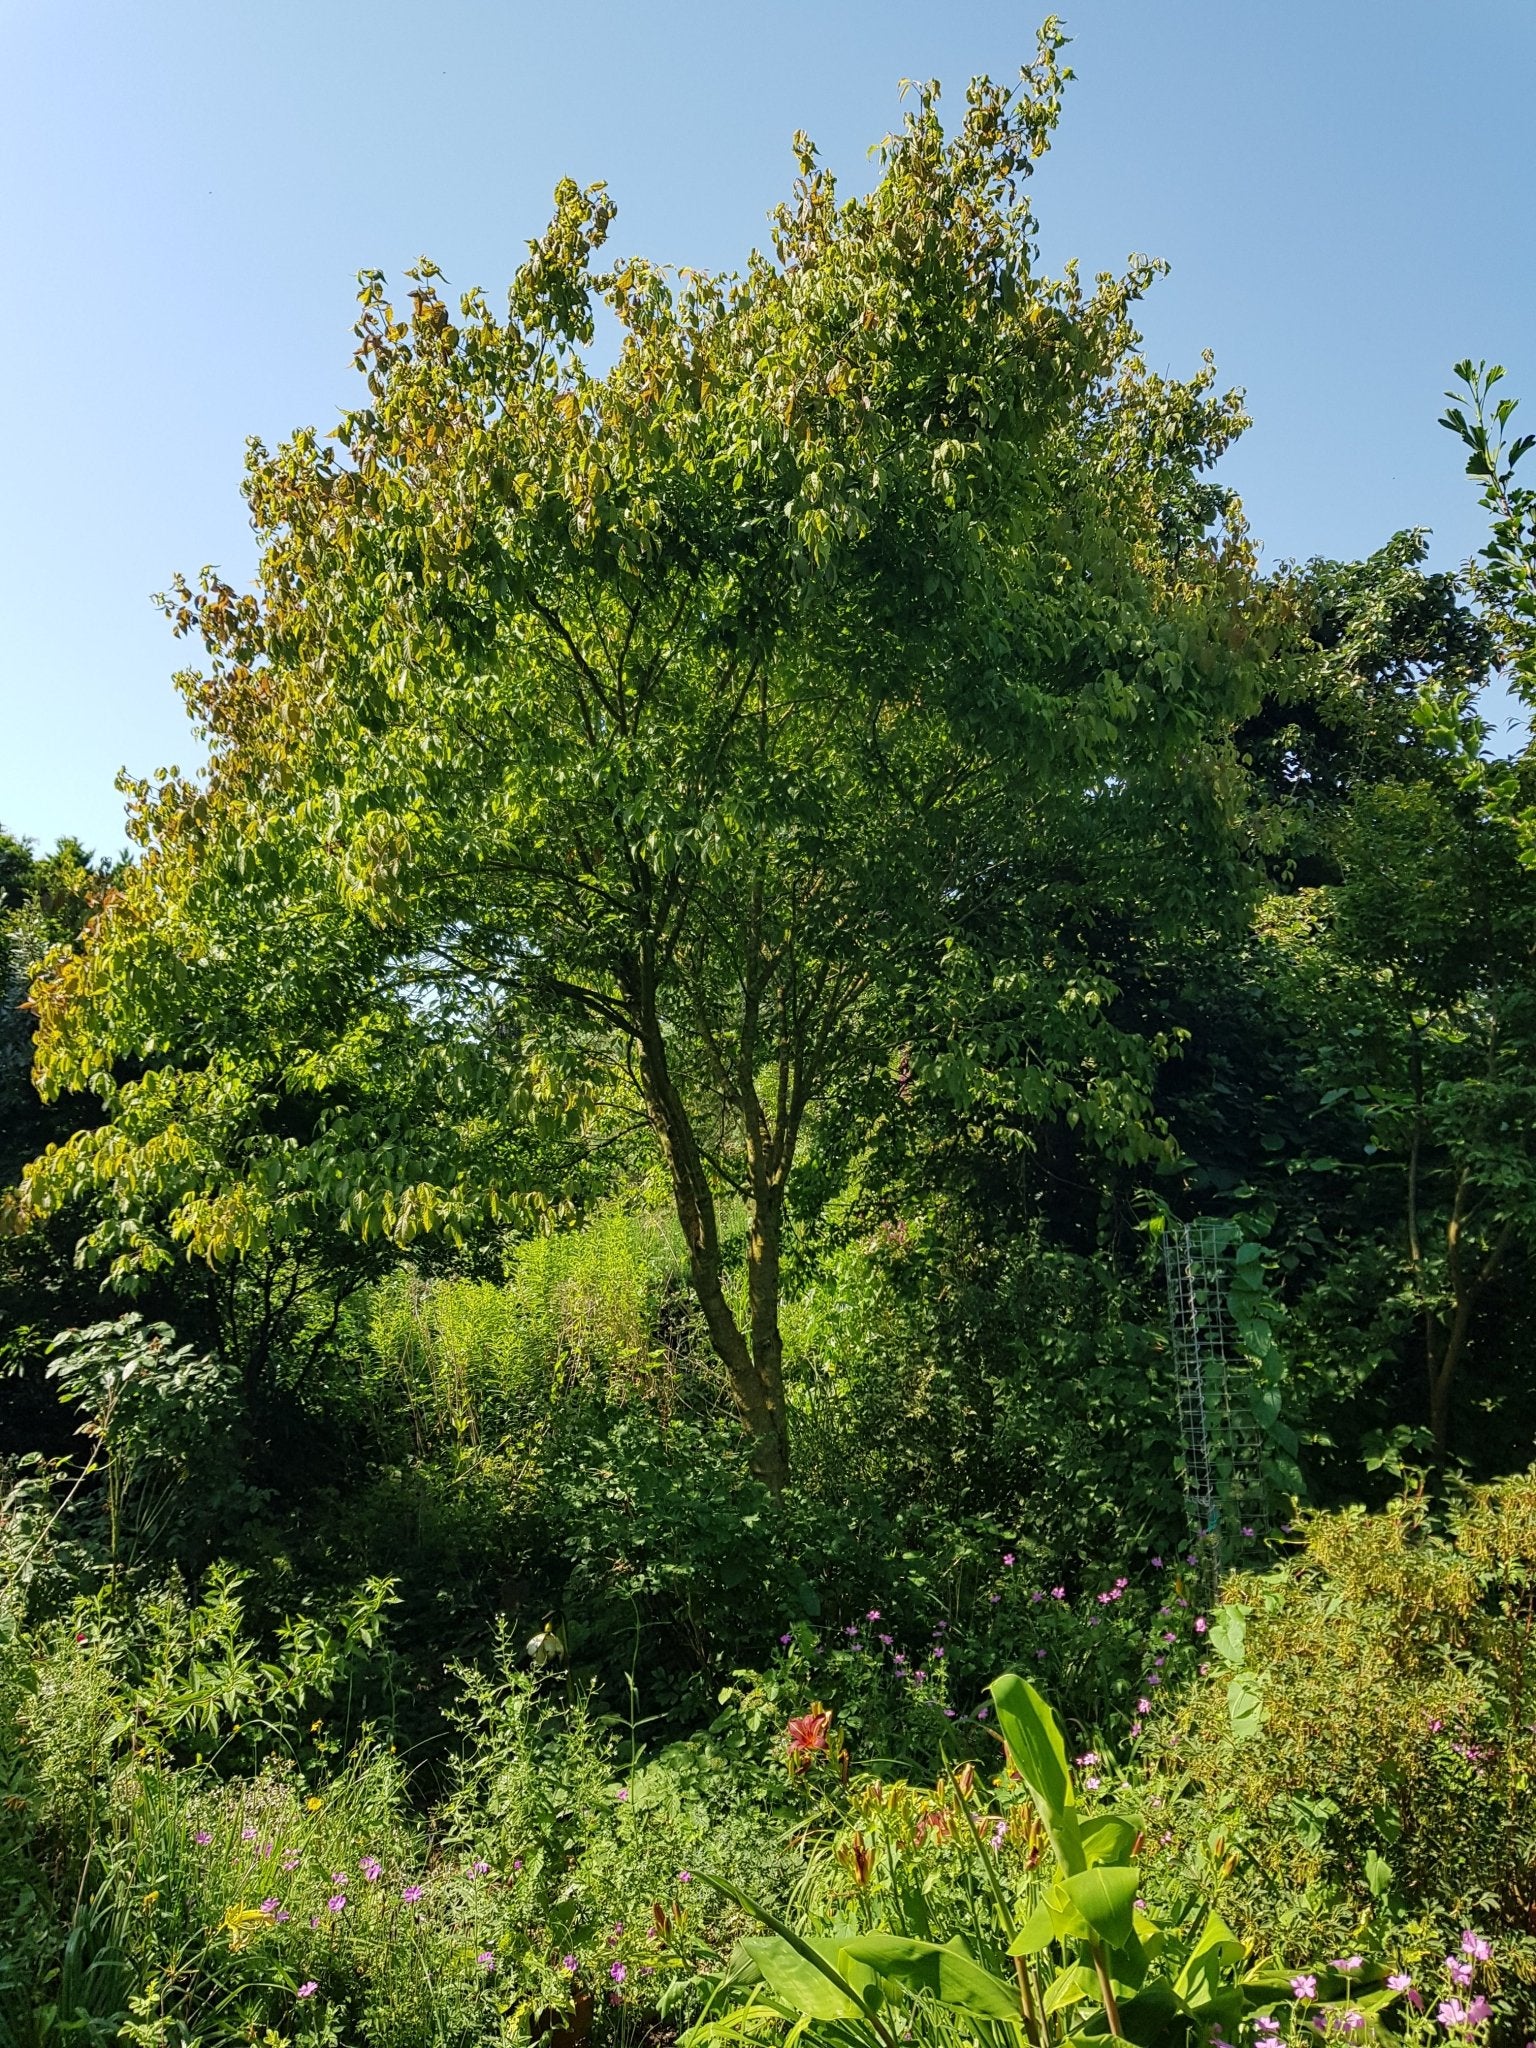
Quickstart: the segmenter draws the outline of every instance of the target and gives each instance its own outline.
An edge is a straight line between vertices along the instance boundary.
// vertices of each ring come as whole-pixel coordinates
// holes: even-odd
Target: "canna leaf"
[[[1139,1887],[1139,1871],[1135,1865],[1102,1864],[1065,1877],[1065,1888],[1077,1910],[1094,1933],[1112,1948],[1121,1948],[1130,1941],[1133,1931],[1135,1898]]]

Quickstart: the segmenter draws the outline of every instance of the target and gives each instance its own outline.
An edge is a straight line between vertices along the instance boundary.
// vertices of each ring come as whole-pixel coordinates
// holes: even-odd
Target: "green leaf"
[[[1227,1690],[1227,1701],[1229,1724],[1234,1740],[1241,1743],[1252,1739],[1262,1727],[1266,1710],[1259,1682],[1247,1674],[1238,1673],[1230,1680]]]
[[[1030,1683],[1009,1672],[992,1681],[990,1690],[1010,1760],[1023,1779],[1048,1830],[1060,1861],[1069,1872],[1084,1869],[1084,1856],[1079,1833],[1075,1799],[1062,1734],[1054,1714]]]
[[[1222,1972],[1243,1962],[1247,1950],[1217,1914],[1213,1911],[1208,1917],[1194,1947],[1175,1981],[1174,1990],[1192,2011],[1204,2010],[1220,1996]]]
[[[1053,2013],[1068,2005],[1098,2000],[1099,1990],[1096,1974],[1090,1966],[1076,1965],[1056,1975],[1046,1990],[1043,2002],[1046,2013]]]
[[[1138,1832],[1135,1823],[1121,1816],[1103,1813],[1081,1827],[1080,1837],[1087,1865],[1120,1863],[1127,1861]]]
[[[1017,1988],[992,1976],[966,1955],[953,1948],[893,1934],[873,1934],[842,1942],[838,1961],[846,1957],[899,1984],[906,1991],[926,1994],[949,2008],[982,2017],[1016,2020],[1021,2016]]]
[[[1055,1919],[1047,1901],[1042,1900],[1029,1916],[1008,1949],[1009,1956],[1030,1956],[1043,1952],[1057,1938]]]
[[[1222,1661],[1234,1669],[1241,1667],[1245,1659],[1246,1620],[1242,1609],[1224,1604],[1212,1617],[1209,1628],[1209,1641]]]
[[[1139,1871],[1135,1865],[1102,1864],[1065,1878],[1065,1887],[1075,1907],[1098,1937],[1114,1948],[1123,1947],[1132,1936],[1134,1902],[1139,1884]]]
[[[828,2021],[863,2018],[867,2009],[835,1969],[836,1944],[815,1944],[815,1948],[828,1951],[817,1962],[809,1959],[787,1940],[773,1934],[744,1939],[739,1946],[749,1956],[770,1990],[805,2018]]]

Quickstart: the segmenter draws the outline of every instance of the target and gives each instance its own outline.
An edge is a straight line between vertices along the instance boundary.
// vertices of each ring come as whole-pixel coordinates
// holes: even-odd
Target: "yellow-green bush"
[[[1206,1678],[1186,1694],[1155,1737],[1157,1766],[1147,1796],[1148,1841],[1160,1883],[1222,1886],[1223,1908],[1243,1932],[1289,1954],[1390,1945],[1402,1959],[1438,1958],[1466,1925],[1495,1936],[1498,1964],[1514,2000],[1530,2000],[1536,1957],[1531,1939],[1536,1829],[1529,1800],[1536,1763],[1536,1471],[1469,1492],[1449,1515],[1436,1518],[1422,1494],[1409,1494],[1378,1515],[1355,1509],[1307,1518],[1298,1551],[1269,1573],[1235,1574],[1212,1621]]]

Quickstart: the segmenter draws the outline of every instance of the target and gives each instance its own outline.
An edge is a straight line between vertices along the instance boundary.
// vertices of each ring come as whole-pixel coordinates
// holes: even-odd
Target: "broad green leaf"
[[[841,1990],[836,1979],[836,1944],[806,1944],[825,1951],[826,1968],[822,1970],[779,1935],[748,1937],[739,1945],[757,1968],[769,1990],[806,2018],[828,2021],[862,2018],[866,2010],[845,1981]]]
[[[1085,1861],[1088,1865],[1120,1863],[1127,1859],[1138,1833],[1137,1825],[1121,1816],[1106,1813],[1081,1826],[1080,1835]]]
[[[906,1991],[923,1993],[952,2009],[984,2017],[1018,2020],[1020,2013],[1017,1987],[994,1977],[966,1955],[953,1948],[898,1935],[874,1934],[842,1942],[838,1962],[846,1957],[899,1984]]]
[[[1139,1884],[1139,1870],[1133,1865],[1102,1864],[1066,1877],[1065,1887],[1077,1910],[1099,1938],[1115,1948],[1125,1945],[1132,1936],[1134,1903]]]
[[[1047,1988],[1044,1997],[1044,2008],[1047,2013],[1053,2013],[1070,2005],[1099,1999],[1099,1987],[1095,1971],[1087,1965],[1074,1965],[1058,1974]]]
[[[1041,1953],[1057,1938],[1055,1921],[1047,1901],[1042,1900],[1035,1908],[1016,1936],[1008,1951],[1011,1956],[1028,1956]]]
[[[1245,1660],[1246,1619],[1241,1609],[1225,1604],[1212,1617],[1209,1628],[1209,1642],[1223,1662],[1233,1669],[1241,1668]]]
[[[1174,1989],[1193,2012],[1208,2008],[1220,1993],[1222,1973],[1240,1964],[1245,1959],[1246,1949],[1216,1913],[1212,1912],[1208,1917],[1196,1942],[1175,1983]]]
[[[1258,1733],[1263,1723],[1266,1709],[1261,1689],[1257,1681],[1245,1673],[1238,1673],[1229,1681],[1227,1689],[1227,1704],[1230,1729],[1234,1739],[1239,1743],[1248,1741]]]
[[[1074,1793],[1062,1734],[1054,1713],[1030,1683],[1009,1672],[994,1680],[990,1688],[1000,1729],[1012,1763],[1027,1786],[1052,1839],[1058,1857],[1068,1871],[1082,1870],[1084,1863]]]

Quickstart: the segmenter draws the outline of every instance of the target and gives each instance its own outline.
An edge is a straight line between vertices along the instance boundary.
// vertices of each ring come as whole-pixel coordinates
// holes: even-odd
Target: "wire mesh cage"
[[[1163,1237],[1172,1355],[1177,1390],[1186,1510],[1197,1553],[1212,1578],[1236,1549],[1239,1534],[1252,1534],[1264,1518],[1263,1439],[1254,1402],[1251,1366],[1236,1345],[1229,1301],[1237,1236],[1229,1224],[1205,1218],[1192,1223],[1166,1225]]]

